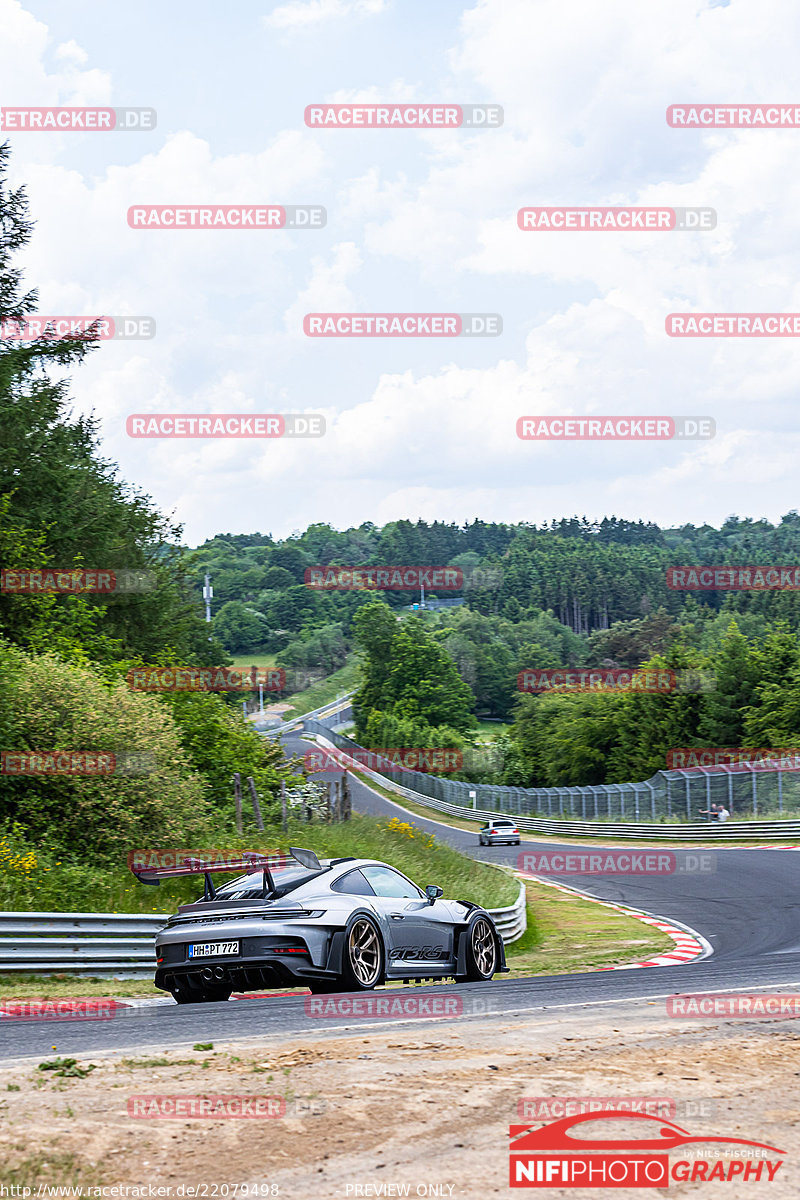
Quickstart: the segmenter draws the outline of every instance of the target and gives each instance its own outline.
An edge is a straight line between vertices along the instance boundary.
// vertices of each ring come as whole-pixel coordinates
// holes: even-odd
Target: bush
[[[168,708],[155,698],[134,693],[122,681],[108,682],[89,667],[70,664],[48,654],[36,656],[8,648],[0,650],[0,733],[5,751],[73,751],[102,752],[117,756],[116,773],[91,775],[4,775],[0,817],[17,821],[36,839],[48,837],[55,845],[74,849],[99,860],[112,861],[139,845],[171,844],[204,836],[212,814],[206,796],[207,786],[182,747],[178,731]],[[139,760],[140,774],[121,774],[120,762],[127,755]]]

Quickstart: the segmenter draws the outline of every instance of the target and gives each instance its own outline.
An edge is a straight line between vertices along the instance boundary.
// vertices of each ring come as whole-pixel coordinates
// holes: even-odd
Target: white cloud
[[[387,10],[387,0],[291,0],[291,2],[276,6],[264,19],[264,23],[267,27],[291,32],[314,28],[332,20],[358,18],[380,14]]]
[[[736,508],[774,517],[795,506],[800,372],[792,340],[679,340],[666,337],[663,320],[670,310],[800,312],[795,131],[689,132],[666,127],[665,108],[680,101],[789,100],[797,93],[795,58],[800,12],[786,0],[743,0],[724,8],[696,0],[652,0],[631,19],[631,1],[479,0],[464,12],[449,59],[431,67],[410,56],[383,78],[376,58],[369,86],[336,91],[333,100],[444,99],[501,103],[506,123],[499,130],[323,132],[260,126],[252,151],[231,150],[190,130],[125,145],[141,157],[92,172],[66,156],[45,164],[31,154],[62,154],[66,141],[20,140],[13,164],[15,182],[26,181],[38,227],[26,261],[29,282],[41,286],[43,311],[153,314],[159,337],[135,346],[105,346],[80,370],[74,389],[77,404],[101,415],[108,453],[119,457],[124,473],[188,523],[192,540],[225,528],[268,527],[277,535],[320,518],[343,524],[394,518],[537,520],[572,511],[674,521],[719,520]],[[387,311],[394,295],[403,311],[431,311],[433,295],[468,296],[458,308],[474,311],[502,311],[507,333],[490,343],[348,343],[313,355],[299,330],[307,311]],[[111,78],[94,70],[78,40],[60,46],[48,70],[48,31],[14,0],[0,0],[0,14],[13,35],[0,46],[4,93],[20,103],[67,103],[82,95],[111,98]],[[330,432],[318,442],[130,442],[122,428],[129,411],[284,411],[325,411]],[[129,231],[124,217],[130,203],[322,202],[330,222],[321,234]],[[516,418],[527,413],[707,414],[716,418],[719,435],[707,443],[522,444],[515,435]],[[720,221],[713,233],[547,234],[519,232],[514,215],[523,204],[712,205]],[[271,28],[291,31],[382,12],[384,0],[321,0],[278,5],[266,19]],[[333,368],[343,376],[369,362],[338,409],[330,400]]]

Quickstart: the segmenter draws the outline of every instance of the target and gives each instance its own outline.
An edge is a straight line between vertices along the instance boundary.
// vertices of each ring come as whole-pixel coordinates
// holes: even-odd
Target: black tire
[[[366,914],[360,914],[352,918],[346,929],[342,960],[342,989],[354,991],[371,990],[384,979],[385,953],[379,929],[375,921]]]
[[[333,994],[341,991],[341,984],[335,981],[310,980],[306,983],[312,994],[316,995],[325,994]]]
[[[227,987],[209,988],[192,988],[185,984],[175,983],[170,990],[177,1004],[221,1002],[229,1000],[233,990]]]
[[[479,913],[473,918],[467,931],[466,959],[467,973],[461,979],[472,982],[485,982],[491,980],[497,969],[498,961],[498,952],[495,930],[489,918]]]

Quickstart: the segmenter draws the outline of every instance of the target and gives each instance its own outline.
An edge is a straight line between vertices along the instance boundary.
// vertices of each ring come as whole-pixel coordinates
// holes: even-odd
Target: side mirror
[[[443,889],[435,885],[428,885],[425,890],[425,893],[429,904],[433,904],[435,900],[443,896]]]

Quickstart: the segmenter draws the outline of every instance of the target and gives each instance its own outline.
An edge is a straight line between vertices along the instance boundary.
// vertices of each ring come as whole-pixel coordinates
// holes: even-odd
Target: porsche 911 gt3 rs
[[[243,853],[240,861],[219,866],[195,858],[165,869],[132,869],[142,883],[157,883],[160,878],[203,873],[206,883],[203,899],[182,906],[157,936],[155,985],[183,1003],[227,1000],[233,991],[244,992],[280,986],[309,987],[313,993],[370,990],[382,982],[453,977],[458,981],[490,981],[495,973],[507,971],[502,939],[489,912],[470,902],[444,899],[442,889],[431,884],[424,891],[396,869],[377,860],[346,858],[320,861],[312,851],[292,847],[288,855]],[[215,889],[211,871],[241,869],[246,873]]]

